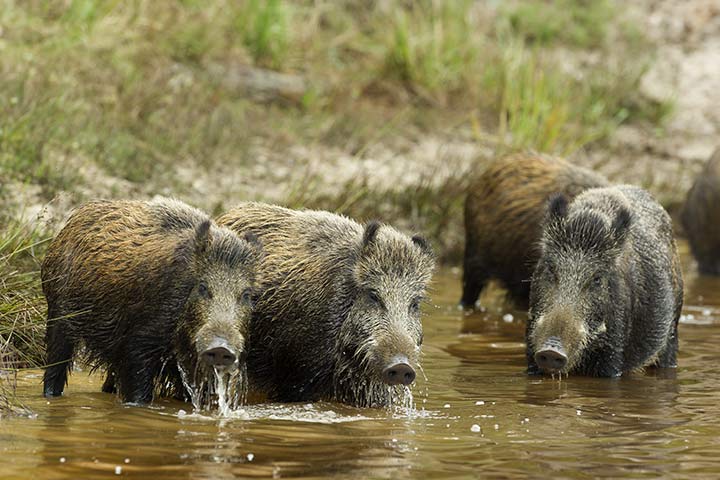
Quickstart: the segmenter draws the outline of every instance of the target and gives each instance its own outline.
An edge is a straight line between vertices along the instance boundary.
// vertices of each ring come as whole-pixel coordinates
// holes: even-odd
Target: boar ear
[[[210,234],[211,220],[205,220],[196,228],[195,237],[195,245],[197,253],[202,253],[206,252],[209,246],[210,240]]]
[[[366,224],[363,236],[362,243],[362,247],[365,248],[372,243],[375,239],[378,231],[382,224],[378,221],[374,220]]]
[[[259,238],[254,232],[250,231],[244,233],[243,238],[248,244],[250,244],[255,247],[263,247]]]
[[[618,211],[612,224],[612,233],[616,243],[621,244],[626,237],[632,222],[632,216],[629,210],[622,206]]]
[[[412,242],[419,247],[426,254],[431,257],[434,257],[434,253],[432,247],[427,239],[420,235],[415,235],[411,237]]]
[[[262,256],[263,252],[263,247],[262,242],[259,237],[255,233],[251,231],[244,232],[243,238],[252,248],[257,256]]]
[[[549,197],[548,202],[548,208],[549,218],[554,219],[562,218],[566,217],[568,209],[568,201],[566,197],[561,193],[555,193]]]

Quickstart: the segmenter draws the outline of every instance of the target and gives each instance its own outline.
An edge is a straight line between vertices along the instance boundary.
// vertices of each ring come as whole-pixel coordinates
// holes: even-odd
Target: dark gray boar
[[[532,279],[529,321],[527,327],[527,356],[530,373],[575,373],[593,376],[612,377],[644,366],[675,367],[678,344],[677,327],[683,300],[683,282],[670,218],[663,208],[644,190],[629,185],[586,190],[570,204],[561,194],[550,201],[541,241],[541,255]]]

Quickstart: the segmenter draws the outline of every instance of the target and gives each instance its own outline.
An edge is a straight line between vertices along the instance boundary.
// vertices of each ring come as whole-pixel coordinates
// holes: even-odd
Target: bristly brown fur
[[[720,149],[718,149],[708,161],[696,179],[688,193],[681,217],[683,226],[690,243],[691,250],[698,263],[698,268],[701,273],[709,275],[720,275]]]
[[[254,283],[254,265],[259,254],[258,247],[243,240],[230,230],[219,227],[204,213],[176,200],[160,199],[149,202],[125,201],[103,201],[87,203],[76,210],[51,244],[42,266],[43,290],[48,301],[46,395],[53,396],[62,393],[73,358],[81,345],[85,345],[86,359],[94,368],[102,367],[108,369],[108,380],[103,388],[106,392],[117,390],[126,402],[148,403],[156,392],[184,397],[186,393],[178,367],[194,374],[198,369],[197,345],[216,332],[243,349],[250,309],[237,304],[242,292]],[[202,281],[215,291],[212,299],[199,298],[198,284]]]
[[[513,300],[520,305],[527,305],[532,273],[539,254],[537,247],[548,200],[554,194],[560,194],[569,201],[586,189],[608,185],[607,180],[599,174],[571,164],[559,158],[533,153],[520,153],[498,158],[471,182],[465,204],[465,223],[466,239],[464,261],[462,306],[472,308],[489,279],[500,279]]]
[[[217,219],[218,223],[239,231],[250,229],[258,234],[263,244],[265,255],[258,272],[263,292],[257,303],[250,330],[251,345],[248,366],[251,387],[266,392],[271,399],[283,401],[334,400],[361,406],[387,406],[391,401],[392,389],[382,383],[380,371],[394,355],[403,355],[416,364],[422,335],[418,305],[431,278],[434,261],[427,244],[420,236],[416,241],[386,225],[371,221],[365,228],[346,217],[320,211],[297,211],[259,203],[243,203]]]

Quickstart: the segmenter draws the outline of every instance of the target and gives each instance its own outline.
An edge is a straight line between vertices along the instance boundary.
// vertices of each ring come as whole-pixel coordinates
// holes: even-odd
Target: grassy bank
[[[568,154],[588,143],[605,139],[619,123],[639,119],[660,120],[667,106],[642,104],[635,92],[639,77],[649,60],[643,38],[617,17],[613,2],[560,1],[554,2],[511,2],[498,11],[476,1],[371,2],[235,1],[161,1],[39,0],[7,3],[1,14],[0,107],[6,113],[0,121],[0,168],[15,179],[41,185],[46,198],[94,180],[83,176],[81,165],[92,162],[105,174],[139,183],[172,184],[173,167],[179,163],[210,169],[229,162],[241,169],[254,162],[247,145],[266,141],[278,149],[290,144],[324,143],[359,151],[368,140],[368,122],[382,122],[400,108],[413,108],[415,126],[430,129],[451,120],[470,121],[495,134],[507,146]],[[586,66],[585,51],[602,60]],[[247,77],[267,71],[286,77]]]
[[[44,350],[43,343],[45,325],[45,306],[40,287],[39,276],[39,258],[43,253],[49,234],[40,231],[36,226],[30,223],[21,223],[11,220],[5,219],[4,228],[0,230],[0,415],[11,413],[22,413],[26,410],[14,399],[14,376],[19,368],[42,366]]]
[[[281,190],[281,195],[268,196],[270,180],[254,175],[255,195],[238,196],[232,186],[220,188],[228,171],[248,176],[263,162],[280,169],[301,170],[306,165],[291,161],[293,147],[335,152],[353,161],[367,159],[377,145],[394,152],[399,138],[410,144],[430,135],[452,139],[460,130],[470,132],[470,141],[497,151],[529,148],[564,155],[605,142],[622,122],[641,122],[658,126],[671,110],[671,105],[647,102],[637,93],[639,79],[652,60],[652,48],[614,1],[557,0],[552,2],[517,1],[496,3],[467,0],[406,2],[402,1],[156,0],[5,0],[0,11],[0,208],[6,213],[22,209],[23,191],[39,205],[67,192],[70,206],[92,197],[147,197],[158,193],[179,195],[212,212],[235,201],[254,198],[341,212],[361,219],[379,218],[428,235],[443,260],[455,262],[462,249],[461,206],[473,162],[450,173],[436,174],[444,159],[421,165],[406,158],[406,170],[423,170],[416,182],[373,182],[371,178],[353,178],[332,189],[311,174]],[[0,235],[0,353],[20,365],[36,365],[41,361],[43,308],[37,271],[45,234],[4,214]],[[204,174],[213,187],[208,194],[185,195],[195,177]]]

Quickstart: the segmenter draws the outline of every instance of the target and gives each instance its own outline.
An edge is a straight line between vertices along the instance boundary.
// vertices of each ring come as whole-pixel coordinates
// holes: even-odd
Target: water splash
[[[194,411],[198,411],[202,408],[201,387],[194,385],[194,381],[191,381],[188,374],[178,361],[177,367],[180,373],[181,379],[184,386],[187,392],[190,396],[191,402],[193,406]]]
[[[201,375],[202,379],[198,381],[198,371],[192,377],[178,362],[178,368],[184,386],[190,398],[194,412],[208,411],[216,406],[218,410],[218,415],[224,417],[230,417],[232,412],[236,410],[246,402],[247,392],[247,376],[246,369],[242,368],[229,372],[215,368],[209,378]]]
[[[223,417],[228,417],[231,410],[230,406],[232,402],[228,395],[228,384],[227,380],[229,376],[225,374],[224,370],[220,371],[217,367],[214,367],[214,371],[216,383],[215,383],[218,407],[218,414]]]
[[[233,411],[237,410],[241,405],[245,403],[247,392],[246,375],[244,370],[236,370],[230,373],[214,368],[215,380],[215,393],[217,398],[218,412],[220,416],[229,417]]]
[[[261,404],[251,405],[229,411],[227,418],[233,420],[274,420],[321,424],[335,424],[362,421],[375,420],[373,416],[366,415],[367,412],[341,405],[322,403],[294,404]],[[190,414],[183,412],[180,416],[189,420],[214,422],[218,419],[217,415],[209,414],[205,412],[194,412]]]
[[[391,408],[395,416],[406,418],[416,418],[419,414],[416,408],[413,394],[409,386],[396,388],[390,387]]]
[[[428,382],[428,378],[421,364],[419,362],[417,365],[418,369],[421,373],[426,383]]]

